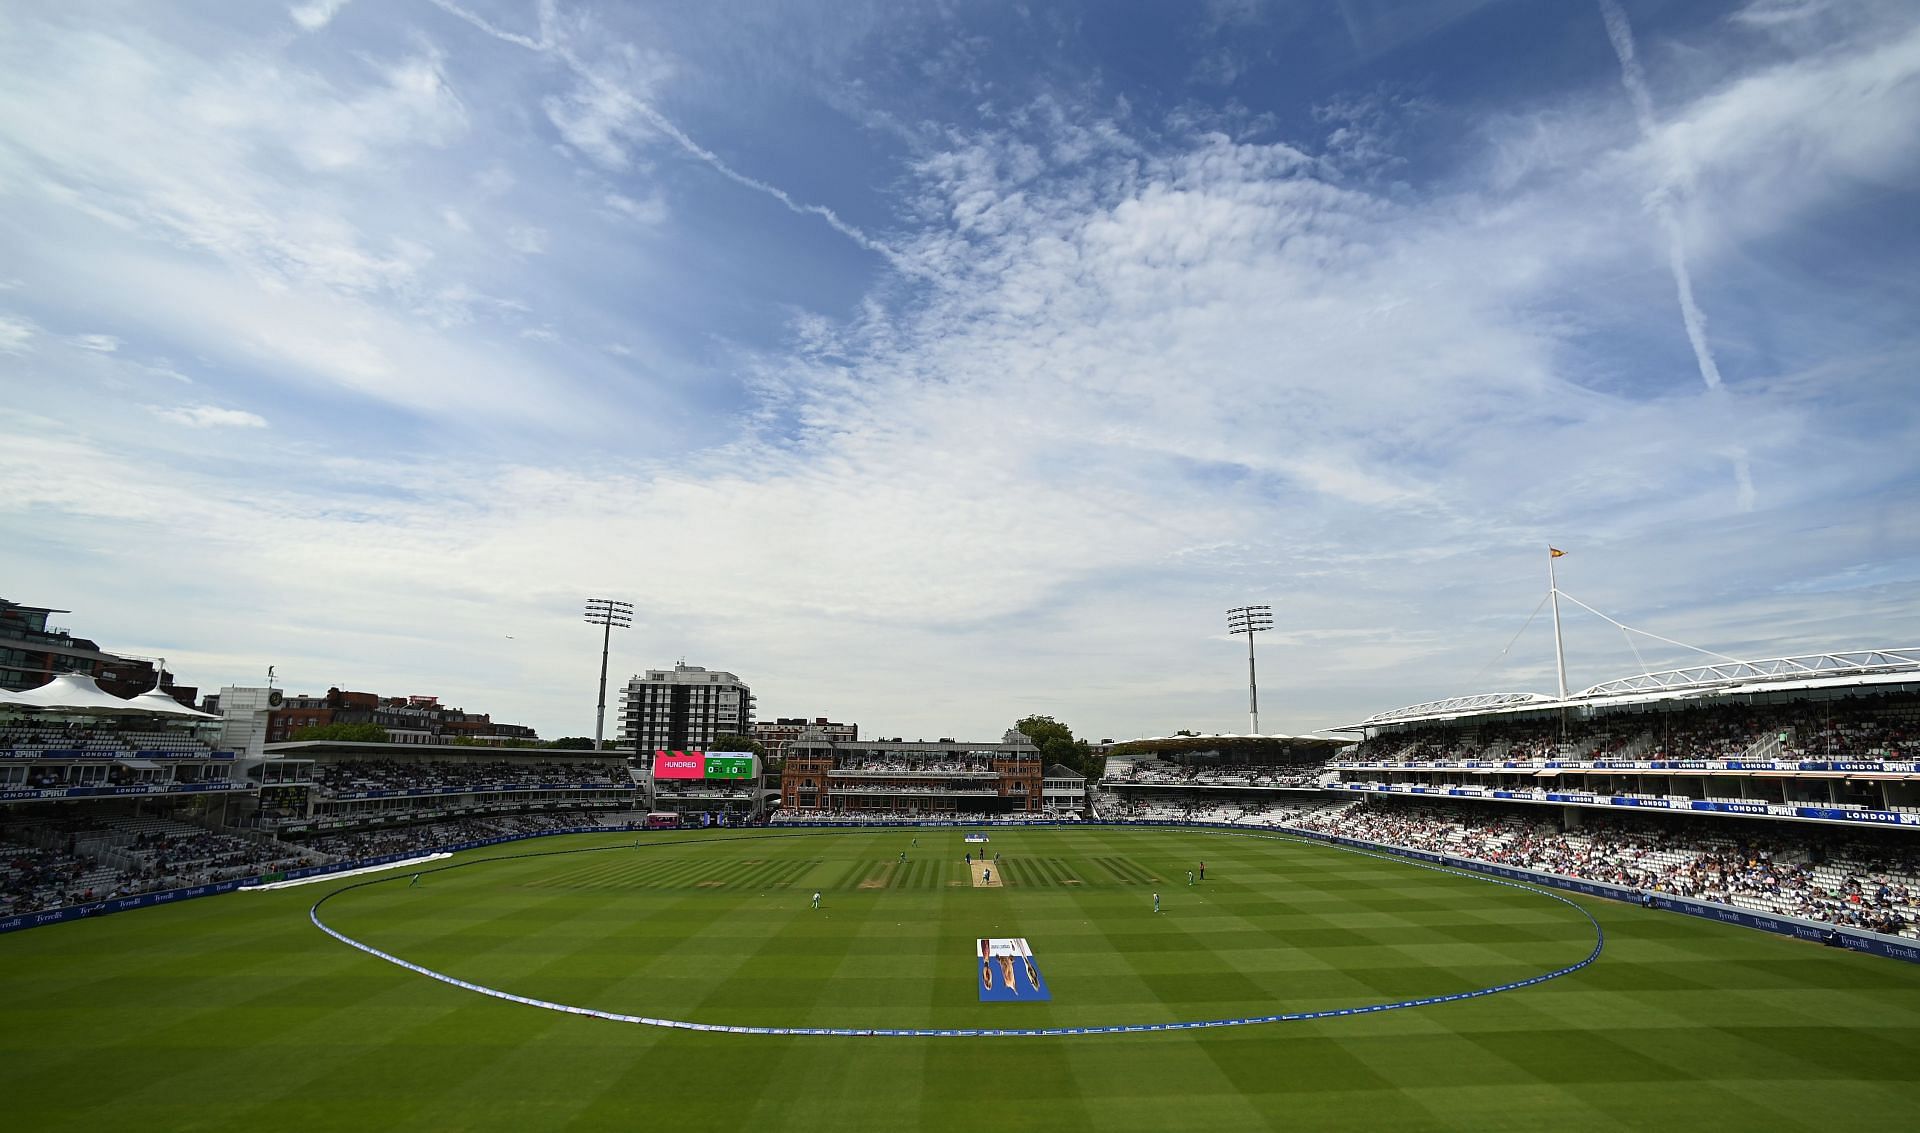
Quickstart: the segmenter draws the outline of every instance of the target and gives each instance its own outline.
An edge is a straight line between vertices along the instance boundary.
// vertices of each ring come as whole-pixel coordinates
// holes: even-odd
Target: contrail
[[[541,38],[537,39],[505,30],[449,0],[429,0],[433,5],[497,39],[562,60],[576,76],[635,113],[694,157],[734,183],[772,197],[794,214],[815,217],[862,248],[886,258],[894,267],[913,272],[918,268],[886,244],[872,238],[825,206],[800,202],[779,187],[734,169],[715,153],[695,141],[662,114],[620,86],[587,67],[552,31],[553,7],[549,0],[540,3]]]
[[[1675,283],[1682,320],[1701,378],[1710,393],[1725,396],[1720,372],[1706,336],[1706,318],[1696,301],[1685,250],[1685,231],[1674,199],[1692,188],[1692,171],[1683,153],[1678,153],[1677,185],[1665,179],[1650,199],[1656,216],[1667,237],[1669,268]],[[1651,143],[1658,139],[1651,96],[1637,56],[1631,24],[1616,0],[1598,0],[1606,31],[1620,64],[1622,84],[1631,100],[1642,135]],[[1731,448],[1741,510],[1750,512],[1756,503],[1747,449],[1737,444]]]
[[[491,36],[535,51],[546,52],[552,45],[544,38],[546,27],[543,19],[543,38],[539,40],[507,31],[492,24],[483,17],[460,7],[448,0],[428,0],[436,7],[467,22]]]

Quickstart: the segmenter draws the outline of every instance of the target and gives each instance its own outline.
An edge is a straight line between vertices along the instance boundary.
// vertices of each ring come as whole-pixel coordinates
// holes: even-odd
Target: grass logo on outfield
[[[980,1002],[1050,1002],[1050,993],[1025,938],[979,938],[976,945],[977,979]]]

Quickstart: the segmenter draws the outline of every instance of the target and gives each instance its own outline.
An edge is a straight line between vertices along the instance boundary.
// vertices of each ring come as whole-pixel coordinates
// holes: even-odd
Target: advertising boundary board
[[[1247,836],[1322,841],[1627,903],[1643,903],[1640,890],[1344,837],[1281,827],[1252,827],[1219,823],[1189,823],[1160,820],[1047,822],[963,821],[842,823],[828,822],[783,823],[763,830],[854,829],[897,827],[1064,826],[1148,826],[1228,832]],[[1654,893],[1653,907],[1886,958],[1920,963],[1920,944],[1906,939],[1784,915],[1758,913],[1725,905]],[[228,892],[262,882],[258,875],[0,918],[0,934]],[[455,852],[535,838],[584,833],[626,833],[602,825],[482,839],[432,848],[432,852]],[[284,879],[297,879],[393,863],[419,855],[418,851],[285,871]]]

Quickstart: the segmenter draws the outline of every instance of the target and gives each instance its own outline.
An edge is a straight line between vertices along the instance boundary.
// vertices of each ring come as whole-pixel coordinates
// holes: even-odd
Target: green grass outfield
[[[898,1129],[1591,1128],[1904,1126],[1920,1101],[1920,968],[1672,914],[1582,899],[1606,930],[1606,951],[1595,965],[1544,984],[1470,1000],[1339,1019],[1117,1036],[878,1038],[705,1034],[610,1022],[491,999],[397,967],[325,936],[306,916],[316,898],[331,927],[418,964],[517,994],[610,1011],[733,1025],[865,1027],[1066,1027],[1210,1019],[1398,1001],[1509,982],[1576,963],[1592,951],[1594,928],[1576,908],[1537,893],[1314,845],[1168,829],[995,828],[1005,888],[974,888],[962,862],[961,831],[945,828],[749,837],[678,834],[535,839],[463,854],[455,862],[491,861],[351,889],[352,879],[209,899],[0,936],[0,1109],[12,1129]],[[979,1004],[971,951],[978,936],[1026,936],[1054,995],[1051,1004]],[[1189,888],[1184,872],[1204,857],[1208,880]]]

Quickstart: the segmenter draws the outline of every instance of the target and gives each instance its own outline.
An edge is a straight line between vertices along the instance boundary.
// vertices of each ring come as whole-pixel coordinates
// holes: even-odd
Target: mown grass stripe
[[[1356,1006],[1275,1012],[1268,1014],[1152,1024],[1097,1024],[1081,1028],[1038,1027],[957,1031],[912,1027],[853,1029],[818,1024],[824,991],[833,981],[778,981],[767,990],[789,990],[810,1022],[793,1027],[730,1023],[728,1028],[767,1034],[896,1035],[994,1034],[1023,1035],[1114,1034],[1334,1018],[1466,1000],[1543,983],[1586,967],[1599,955],[1603,942],[1598,922],[1578,904],[1559,895],[1489,878],[1486,883],[1551,899],[1584,915],[1596,933],[1593,950],[1583,961],[1551,972],[1501,984]],[[1258,986],[1241,974],[1234,985],[1219,968],[1209,977],[1189,972],[1194,957],[1213,952],[1201,929],[1205,915],[1186,923],[1147,918],[1102,923],[1101,930],[1113,934],[1121,952],[1141,971],[1144,986],[1163,1002],[1235,1002],[1258,994]],[[842,917],[854,916],[853,937],[825,933],[832,915],[789,917],[779,942],[778,966],[788,971],[805,956],[832,963],[841,970],[869,971],[871,960],[856,955],[856,942],[871,940],[878,903],[858,902],[841,908]],[[484,984],[456,979],[424,966],[412,964],[340,934],[320,921],[319,908],[329,898],[379,882],[355,884],[320,899],[308,911],[313,924],[358,948],[440,980],[497,997],[513,998]],[[543,1001],[530,1004],[625,1022],[708,1030],[720,1028]],[[1403,977],[1414,973],[1397,969],[1368,969],[1364,965],[1348,969],[1347,975],[1388,994],[1398,991]],[[742,989],[727,984],[709,993],[706,1003],[735,999]],[[1175,969],[1160,972],[1152,960],[1157,954],[1177,957]],[[1078,894],[1077,901],[1089,909],[1110,902],[1095,894]],[[763,956],[776,942],[762,936],[756,953]],[[1404,946],[1388,945],[1378,954],[1405,953]],[[1198,894],[1186,893],[1184,901],[1203,901]],[[1120,860],[1135,870],[1141,868],[1129,859]],[[601,981],[578,981],[591,988]]]

